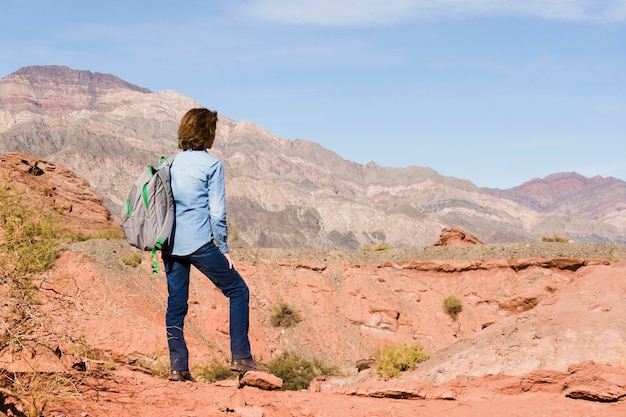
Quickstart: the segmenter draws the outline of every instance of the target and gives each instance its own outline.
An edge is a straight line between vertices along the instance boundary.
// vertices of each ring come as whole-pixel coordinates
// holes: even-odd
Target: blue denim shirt
[[[184,256],[192,253],[214,239],[221,253],[228,253],[227,237],[226,202],[223,165],[219,159],[204,150],[185,150],[177,154],[171,167],[171,184],[176,213],[174,227],[168,241],[164,247],[164,252],[173,255]]]

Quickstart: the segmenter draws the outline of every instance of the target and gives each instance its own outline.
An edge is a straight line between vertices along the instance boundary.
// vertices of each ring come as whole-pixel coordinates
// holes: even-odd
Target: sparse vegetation
[[[454,319],[456,319],[458,315],[463,309],[462,302],[459,298],[454,295],[450,295],[444,299],[443,302],[444,311]]]
[[[385,242],[383,242],[373,245],[363,245],[361,248],[362,251],[383,251],[391,249],[391,246]]]
[[[2,258],[3,274],[23,283],[28,280],[28,274],[42,272],[48,269],[58,256],[59,237],[60,231],[58,218],[54,215],[46,214],[39,210],[21,205],[5,191],[4,195],[0,196],[0,228],[2,232]]]
[[[70,395],[75,395],[82,380],[82,374],[40,372],[35,365],[28,365],[34,356],[44,350],[57,354],[61,351],[59,346],[78,346],[69,335],[55,333],[50,316],[41,309],[38,294],[39,288],[35,278],[50,268],[58,257],[63,243],[76,241],[86,237],[66,229],[61,212],[54,207],[47,209],[45,204],[46,190],[36,183],[27,184],[23,187],[15,186],[6,178],[0,187],[0,283],[3,302],[0,308],[0,357],[10,356],[16,361],[23,359],[24,369],[19,372],[0,372],[0,410],[8,410],[12,415],[41,416],[48,405]],[[119,235],[121,231],[103,230],[99,235],[110,237]]]
[[[69,234],[69,241],[74,242],[85,241],[93,239],[99,239],[122,240],[126,239],[122,230],[118,228],[109,228],[97,232],[91,233],[75,232]]]
[[[165,357],[161,355],[154,355],[154,357],[143,355],[141,355],[132,362],[134,366],[135,365],[148,371],[153,375],[158,377],[165,378],[169,375],[170,369],[169,358]]]
[[[553,232],[553,236],[543,236],[541,240],[544,242],[567,243],[571,242],[569,241],[571,240],[567,237],[563,236],[557,232]]]
[[[279,302],[272,307],[270,315],[270,321],[273,327],[278,327],[287,328],[295,326],[301,319],[300,315],[297,310],[292,307],[283,300],[279,300]]]
[[[406,343],[399,345],[393,345],[388,347],[377,353],[376,357],[377,363],[376,369],[378,376],[385,380],[398,377],[404,372],[415,369],[418,364],[428,359],[430,355],[422,351],[422,345],[416,342],[410,344]]]
[[[2,334],[0,338],[0,356],[11,355],[16,359],[22,357],[29,358],[39,349],[50,349],[54,342],[50,329],[50,321],[39,309],[40,302],[37,298],[37,288],[33,281],[33,275],[46,271],[58,257],[58,249],[62,233],[59,215],[53,211],[49,213],[34,206],[22,202],[20,194],[15,192],[8,184],[0,189],[0,282],[3,287],[0,291],[5,295],[0,311]],[[75,384],[65,375],[44,373],[33,371],[16,373],[4,372],[0,377],[0,409],[10,409],[15,406],[22,410],[23,415],[35,417],[41,415],[47,404],[59,397],[65,389],[71,389]]]
[[[64,397],[68,397],[75,394],[73,384],[68,382],[68,378],[60,374],[47,374],[35,372],[29,372],[27,373],[0,373],[0,377],[2,380],[0,387],[0,400],[4,400],[0,405],[0,415],[9,416],[15,416],[38,417],[43,416],[43,412],[50,403],[58,401]],[[8,399],[14,399],[18,404],[7,404]],[[6,415],[2,410],[7,411]]]
[[[132,252],[134,253],[124,256],[121,257],[121,260],[125,265],[133,267],[140,265],[142,261],[142,257],[136,252]]]
[[[198,366],[193,369],[195,375],[203,380],[208,383],[214,382],[222,380],[232,379],[238,374],[231,371],[229,366],[220,361],[217,358],[213,358],[210,363],[206,366]]]
[[[330,375],[338,373],[336,368],[326,366],[316,359],[311,362],[294,353],[289,352],[285,352],[271,361],[268,365],[269,371],[283,380],[283,390],[295,390],[306,389],[314,378],[321,375]]]
[[[243,248],[249,245],[248,244],[245,239],[242,238],[239,228],[238,228],[229,222],[227,226],[228,226],[228,239],[229,247],[234,248],[232,249],[239,248]]]

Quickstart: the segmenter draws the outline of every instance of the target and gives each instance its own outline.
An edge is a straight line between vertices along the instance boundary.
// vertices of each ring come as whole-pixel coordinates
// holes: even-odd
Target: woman
[[[230,300],[230,317],[231,369],[242,372],[253,370],[267,372],[265,368],[256,363],[252,357],[248,335],[249,319],[249,291],[247,285],[234,267],[228,250],[227,237],[226,204],[223,167],[221,161],[207,152],[212,146],[216,135],[217,113],[204,108],[190,109],[182,118],[178,131],[178,145],[182,151],[177,154],[171,167],[171,185],[176,207],[175,225],[163,250],[163,258],[168,286],[168,301],[166,317],[166,325],[171,366],[169,381],[194,381],[188,366],[188,351],[184,338],[184,320],[188,310],[188,301],[190,266],[194,266],[214,283]]]

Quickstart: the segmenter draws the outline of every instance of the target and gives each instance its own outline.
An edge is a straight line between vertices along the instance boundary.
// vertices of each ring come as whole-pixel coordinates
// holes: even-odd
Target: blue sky
[[[0,78],[28,65],[63,65],[76,69],[108,73],[153,91],[175,90],[235,120],[248,120],[285,139],[304,139],[316,142],[351,161],[399,167],[414,165],[433,168],[441,174],[466,179],[482,187],[507,188],[554,173],[575,171],[585,176],[611,176],[626,180],[626,0],[350,0],[132,1],[89,2],[85,0],[26,1],[3,0],[0,17]]]

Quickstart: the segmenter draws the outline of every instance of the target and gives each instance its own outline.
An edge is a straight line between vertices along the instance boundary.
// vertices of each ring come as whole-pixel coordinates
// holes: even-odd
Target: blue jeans
[[[188,370],[188,351],[184,337],[184,320],[188,310],[189,280],[191,264],[212,281],[230,300],[230,339],[232,359],[251,358],[251,353],[248,335],[249,323],[249,290],[244,280],[235,269],[229,269],[228,262],[212,241],[191,254],[186,256],[163,255],[168,286],[168,300],[166,318],[166,326],[171,366],[171,370]]]

